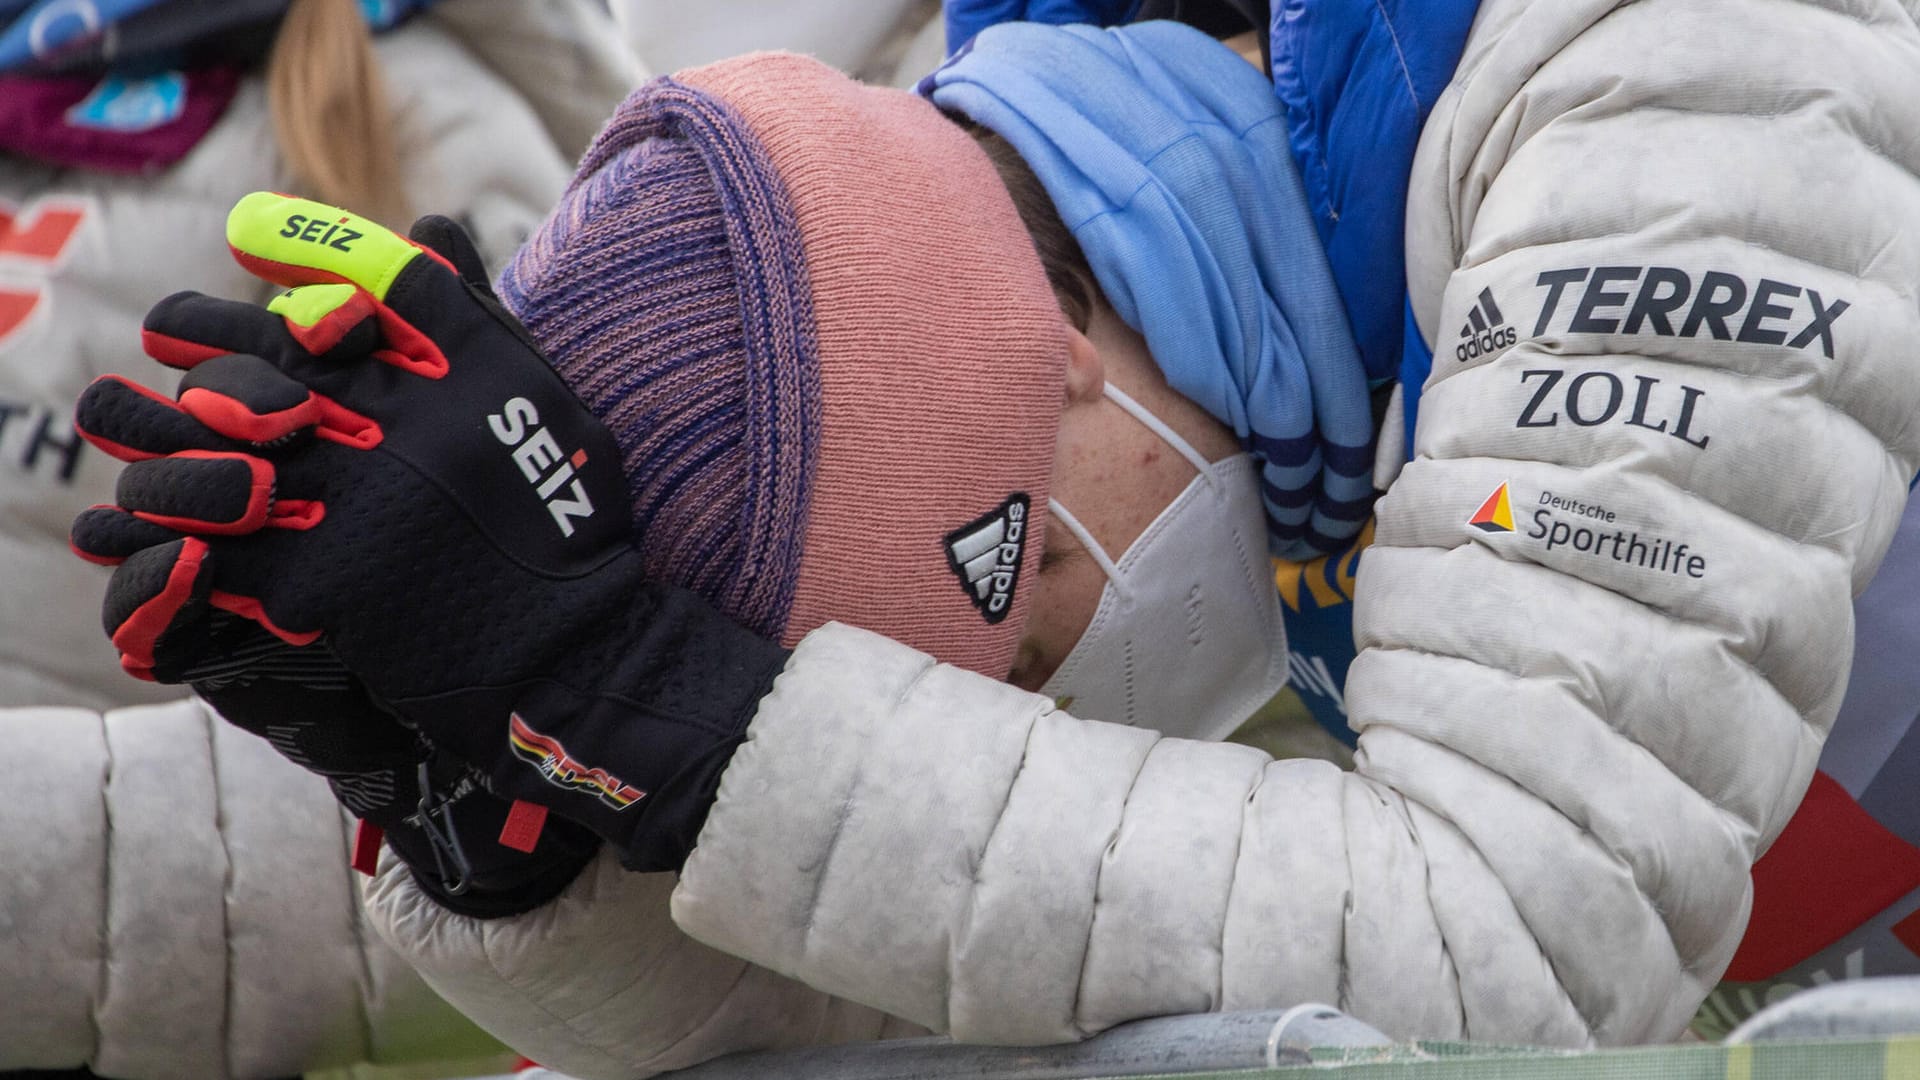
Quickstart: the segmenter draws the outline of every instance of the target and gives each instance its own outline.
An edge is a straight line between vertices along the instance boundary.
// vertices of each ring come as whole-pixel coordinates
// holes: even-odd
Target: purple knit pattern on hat
[[[747,627],[776,638],[785,628],[799,569],[820,414],[817,354],[810,289],[797,224],[787,194],[753,136],[730,109],[712,97],[662,78],[631,95],[590,148],[562,201],[504,272],[498,290],[507,307],[522,320],[571,388],[610,430],[621,448],[639,549],[652,578],[691,588]]]

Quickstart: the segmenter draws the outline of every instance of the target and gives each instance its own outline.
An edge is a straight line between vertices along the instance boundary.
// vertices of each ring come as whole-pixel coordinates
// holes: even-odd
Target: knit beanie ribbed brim
[[[806,57],[758,53],[653,82],[628,99],[593,146],[561,203],[504,274],[499,290],[571,386],[616,436],[628,479],[638,546],[656,578],[690,587],[745,624],[789,644],[829,619],[858,625],[999,678],[1012,666],[1037,566],[1065,376],[1068,331],[1027,234],[991,162],[962,130],[913,94],[861,85]],[[981,537],[998,540],[997,557],[975,556]]]

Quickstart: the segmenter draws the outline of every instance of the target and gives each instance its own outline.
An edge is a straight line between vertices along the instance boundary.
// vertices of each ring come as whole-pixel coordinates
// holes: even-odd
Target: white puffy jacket
[[[371,1061],[439,1060],[485,1053],[489,1043],[440,1000],[367,927],[347,862],[352,831],[324,782],[280,757],[266,742],[231,727],[196,700],[108,711],[26,707],[0,710],[0,774],[6,777],[8,824],[0,845],[0,1069],[89,1065],[103,1075],[149,1080],[284,1077],[317,1068]]]
[[[1378,538],[1360,576],[1348,710],[1361,739],[1354,772],[1066,716],[1045,699],[961,672],[856,629],[828,625],[805,638],[756,716],[670,903],[676,928],[711,947],[713,980],[761,978],[723,953],[961,1039],[1017,1043],[1071,1040],[1138,1016],[1327,1001],[1395,1034],[1579,1046],[1673,1038],[1720,974],[1746,923],[1750,867],[1796,806],[1842,694],[1851,642],[1850,598],[1875,572],[1920,457],[1920,0],[1485,0],[1457,74],[1422,137],[1409,210],[1409,281],[1420,330],[1437,355],[1421,408],[1415,455],[1378,508]],[[741,998],[706,993],[683,1010],[648,1007],[686,968],[642,963],[566,994],[600,937],[568,928],[590,910],[539,912],[477,931],[425,904],[389,873],[371,895],[373,917],[449,999],[548,1064],[589,1076],[626,1076],[799,1034],[740,1035]],[[646,909],[656,885],[614,875],[577,884]]]
[[[121,674],[99,624],[106,573],[71,556],[67,523],[88,504],[111,501],[118,463],[80,442],[69,425],[74,398],[93,377],[113,371],[165,389],[173,374],[141,356],[137,329],[148,306],[183,286],[230,296],[263,295],[224,250],[224,219],[234,200],[254,188],[286,188],[259,79],[248,79],[220,123],[182,162],[154,177],[123,177],[59,169],[0,154],[0,236],[15,236],[49,220],[71,227],[48,258],[42,244],[0,249],[0,294],[35,297],[25,320],[0,319],[0,791],[0,1070],[80,1066],[135,1080],[278,1077],[351,1062],[440,1060],[488,1045],[364,927],[348,872],[342,817],[325,785],[211,716],[177,687],[150,687]],[[561,193],[576,157],[639,75],[595,0],[449,0],[375,43],[401,133],[401,167],[412,206],[460,216],[492,263],[503,263]],[[173,703],[105,712],[114,705],[166,700]]]

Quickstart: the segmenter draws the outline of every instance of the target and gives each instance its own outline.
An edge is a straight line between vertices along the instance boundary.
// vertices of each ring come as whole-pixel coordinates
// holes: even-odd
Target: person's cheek
[[[1042,651],[1038,642],[1030,636],[1022,639],[1019,645],[1014,664],[1006,678],[1007,682],[1024,690],[1037,691],[1044,683],[1046,676],[1039,674],[1042,663]]]

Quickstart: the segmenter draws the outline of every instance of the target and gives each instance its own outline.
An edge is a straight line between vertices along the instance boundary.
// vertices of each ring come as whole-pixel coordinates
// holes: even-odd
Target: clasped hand
[[[289,290],[264,308],[189,292],[172,295],[149,312],[142,337],[153,358],[186,371],[176,400],[108,376],[81,397],[76,423],[90,442],[126,462],[114,506],[92,508],[74,522],[73,547],[85,558],[115,566],[103,617],[130,674],[214,691],[263,677],[313,689],[351,683],[381,710],[476,769],[495,793],[547,805],[619,844],[632,865],[653,869],[683,861],[726,759],[785,654],[726,621],[690,593],[646,582],[632,544],[620,448],[486,287],[480,261],[465,234],[445,218],[422,218],[408,240],[342,210],[262,192],[243,199],[228,221],[228,242],[243,266]],[[406,756],[394,725],[374,736],[363,716],[349,734],[319,742],[379,745],[381,762]],[[704,687],[689,669],[719,676]]]

